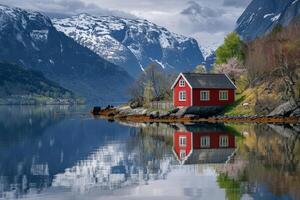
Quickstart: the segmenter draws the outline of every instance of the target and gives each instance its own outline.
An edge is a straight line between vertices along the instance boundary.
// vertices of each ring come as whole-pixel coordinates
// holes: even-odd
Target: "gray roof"
[[[215,89],[236,89],[236,87],[230,79],[224,74],[211,74],[191,73],[183,73],[184,76],[191,86],[192,88],[196,88]]]
[[[184,163],[185,164],[206,164],[211,163],[209,164],[216,163],[225,163],[233,153],[235,150],[235,148],[222,148],[220,149],[194,149],[193,152]]]

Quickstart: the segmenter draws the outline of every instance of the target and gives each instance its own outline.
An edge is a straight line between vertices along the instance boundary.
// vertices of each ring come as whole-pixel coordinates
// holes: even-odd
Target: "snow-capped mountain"
[[[278,25],[282,25],[284,26],[289,24],[294,18],[300,14],[300,0],[253,0],[246,9],[237,22],[236,32],[241,36],[243,40],[248,41],[252,40],[258,37],[270,32],[275,27]]]
[[[56,28],[82,45],[86,47],[107,60],[126,69],[131,75],[135,77],[151,63],[156,63],[166,70],[178,71],[188,71],[194,69],[195,66],[204,62],[204,59],[196,40],[191,38],[172,33],[166,29],[150,22],[146,20],[139,19],[135,20],[109,16],[97,17],[86,14],[81,14],[70,18],[58,19],[52,19],[53,23]]]
[[[16,63],[24,67],[41,71],[48,78],[58,83],[62,86],[73,91],[90,100],[120,100],[126,93],[127,87],[133,80],[125,70],[105,60],[87,48],[80,45],[72,39],[68,37],[64,34],[56,30],[49,18],[37,12],[32,12],[17,8],[0,5],[0,62]]]

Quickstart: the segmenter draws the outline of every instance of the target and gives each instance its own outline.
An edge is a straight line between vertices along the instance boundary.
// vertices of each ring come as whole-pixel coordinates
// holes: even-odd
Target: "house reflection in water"
[[[209,163],[213,164],[221,163],[225,163],[234,155],[236,146],[235,135],[228,130],[222,125],[218,126],[212,126],[205,124],[201,125],[179,125],[177,130],[175,130],[173,137],[173,152],[178,161],[182,164],[200,164]]]

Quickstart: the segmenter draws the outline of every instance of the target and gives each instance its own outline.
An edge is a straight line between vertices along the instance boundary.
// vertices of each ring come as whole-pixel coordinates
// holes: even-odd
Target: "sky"
[[[200,46],[207,48],[214,48],[221,44],[222,44],[225,35],[234,30],[237,20],[250,2],[252,0],[0,0],[0,4],[14,6],[26,9],[34,10],[46,13],[52,16],[68,15],[72,15],[80,13],[88,13],[94,15],[112,15],[130,18],[141,18],[146,19],[156,24],[164,27],[173,32],[195,38],[198,42]]]

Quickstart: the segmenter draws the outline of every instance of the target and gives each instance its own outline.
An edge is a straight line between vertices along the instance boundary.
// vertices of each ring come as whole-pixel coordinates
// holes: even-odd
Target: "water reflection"
[[[81,115],[82,108],[62,107],[0,107],[0,198],[11,198],[86,199],[134,199],[167,197],[173,199],[300,199],[299,187],[300,183],[300,143],[298,127],[267,125],[244,125],[204,124],[185,125],[177,124],[118,124],[94,119],[88,115]]]
[[[198,126],[192,125],[183,126],[185,125],[177,125],[177,129],[174,131],[173,138],[173,150],[176,157],[178,161],[182,164],[220,163],[224,163],[228,162],[235,152],[236,144],[235,139],[235,135],[228,130],[227,130],[225,126],[219,125],[214,125],[202,124]]]

